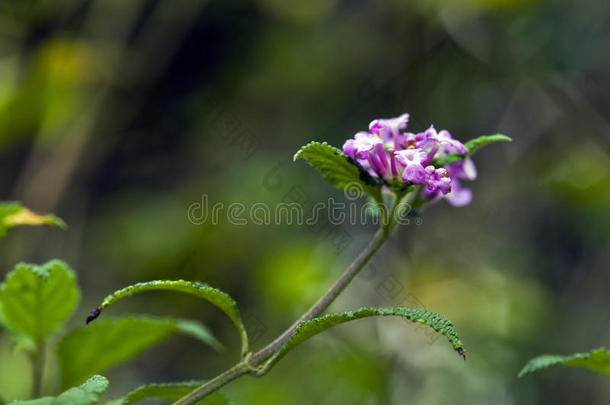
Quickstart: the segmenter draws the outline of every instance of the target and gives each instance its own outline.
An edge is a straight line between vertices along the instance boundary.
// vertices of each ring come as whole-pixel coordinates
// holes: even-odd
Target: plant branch
[[[182,405],[193,404],[208,395],[237,378],[252,371],[250,367],[244,360],[226,371],[196,389],[173,403],[173,405]]]
[[[389,237],[394,229],[396,211],[407,193],[405,192],[397,193],[389,212],[384,210],[382,224],[369,243],[365,248],[347,268],[339,278],[315,304],[277,338],[269,344],[257,352],[248,356],[231,368],[193,391],[174,403],[173,405],[190,405],[195,403],[216,390],[243,375],[250,373],[254,375],[263,375],[273,364],[272,355],[289,340],[296,331],[301,322],[311,320],[325,311],[354,278],[360,272]],[[262,364],[271,357],[271,359],[267,364]],[[262,365],[262,370],[255,369]]]

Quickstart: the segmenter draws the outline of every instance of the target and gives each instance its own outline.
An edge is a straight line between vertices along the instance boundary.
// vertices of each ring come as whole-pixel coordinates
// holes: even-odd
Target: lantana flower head
[[[459,180],[472,180],[477,176],[474,164],[469,158],[440,167],[434,166],[434,161],[453,153],[467,154],[468,150],[460,141],[453,138],[447,130],[438,131],[432,126],[420,133],[405,132],[410,115],[406,113],[394,118],[372,120],[368,131],[357,132],[352,139],[348,139],[343,146],[343,151],[353,159],[373,176],[379,179],[388,186],[422,185],[422,198],[434,201],[445,197],[449,203],[458,206],[468,205],[473,197],[469,189],[461,187]]]

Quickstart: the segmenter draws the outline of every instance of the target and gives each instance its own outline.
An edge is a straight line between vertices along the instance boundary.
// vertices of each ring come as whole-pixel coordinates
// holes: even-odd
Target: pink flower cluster
[[[474,164],[470,158],[436,168],[433,161],[451,153],[465,153],[469,150],[460,142],[452,138],[451,134],[445,130],[437,132],[433,126],[420,133],[405,132],[410,115],[406,113],[395,118],[373,120],[369,125],[369,131],[358,132],[352,139],[348,139],[343,146],[343,151],[357,162],[373,176],[379,178],[389,185],[402,184],[410,184],[423,185],[422,196],[430,200],[437,200],[444,197],[451,205],[462,206],[469,204],[472,198],[471,190],[461,187],[459,180],[472,180],[476,178],[476,170]]]

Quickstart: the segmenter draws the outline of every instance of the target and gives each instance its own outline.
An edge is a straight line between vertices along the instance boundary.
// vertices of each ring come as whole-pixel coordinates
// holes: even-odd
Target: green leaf
[[[72,388],[62,393],[54,400],[53,405],[76,405],[97,404],[99,397],[106,389],[108,385],[108,380],[102,376],[98,375],[94,375],[85,382],[81,386]]]
[[[508,142],[512,142],[512,138],[502,134],[495,134],[493,135],[484,135],[470,140],[465,143],[465,145],[468,150],[468,155],[472,155],[479,149],[488,144],[501,141]]]
[[[17,264],[14,270],[8,274],[5,281],[0,287],[0,297],[3,322],[7,325],[10,330],[25,333],[33,342],[40,343],[52,332],[60,326],[72,313],[79,300],[80,294],[76,281],[75,273],[63,261],[53,260],[41,265],[21,263]]]
[[[41,397],[41,398],[29,400],[16,400],[9,403],[9,405],[52,405],[55,398],[53,397]]]
[[[193,321],[177,320],[170,318],[156,318],[140,316],[132,316],[113,319],[104,319],[95,324],[76,329],[63,337],[58,346],[58,356],[62,372],[62,385],[65,387],[80,383],[89,376],[102,371],[134,357],[143,351],[178,333],[187,334],[217,348],[221,346],[213,337],[206,328]]]
[[[100,306],[92,311],[91,315],[87,318],[87,322],[94,320],[106,307],[123,298],[139,292],[154,290],[166,290],[183,292],[194,295],[207,301],[221,309],[231,320],[239,331],[242,345],[242,354],[248,353],[248,339],[246,330],[241,318],[236,302],[227,294],[204,283],[181,280],[156,280],[158,281],[142,282],[126,287],[111,294],[105,298]]]
[[[403,317],[413,322],[424,324],[432,328],[437,332],[443,334],[449,341],[457,352],[465,358],[465,351],[452,322],[440,315],[423,308],[399,307],[390,307],[378,308],[364,307],[354,311],[350,311],[339,313],[334,313],[326,315],[306,321],[300,323],[295,333],[274,355],[265,367],[266,370],[269,365],[277,361],[293,348],[308,339],[337,325],[347,322],[367,317],[376,316],[396,316]]]
[[[161,383],[144,385],[131,392],[124,397],[108,401],[103,405],[128,405],[145,399],[154,398],[169,401],[173,401],[177,400],[203,384],[203,381],[186,381],[188,382],[168,383]],[[197,402],[198,405],[225,405],[230,403],[221,392],[217,391],[208,396],[204,399]]]
[[[9,326],[4,318],[2,307],[2,303],[0,300],[0,330],[3,328],[13,340],[15,342],[16,346],[26,351],[32,352],[36,350],[36,344],[30,336],[24,332],[13,328]],[[1,402],[1,395],[0,400]]]
[[[496,134],[492,135],[485,135],[472,139],[468,141],[464,144],[468,150],[468,152],[464,154],[457,153],[449,154],[439,159],[436,159],[434,163],[437,166],[441,166],[447,164],[453,163],[464,159],[467,157],[471,156],[477,151],[484,146],[491,143],[503,141],[510,142],[513,140],[509,137],[502,134]]]
[[[66,225],[63,220],[51,214],[47,215],[40,215],[33,212],[19,203],[17,202],[0,202],[0,237],[5,236],[8,230],[9,229],[15,226],[24,225],[53,225],[65,229]]]
[[[9,404],[11,405],[88,405],[97,404],[100,396],[108,387],[108,381],[105,377],[98,375],[94,375],[80,386],[71,388],[56,397],[45,397],[33,400],[23,401],[14,401]]]
[[[295,161],[300,158],[304,159],[313,167],[321,173],[324,178],[334,186],[345,190],[353,194],[362,193],[367,193],[374,196],[380,195],[380,183],[375,179],[365,170],[347,155],[337,148],[326,143],[310,142],[302,147],[294,156],[293,160]]]
[[[604,346],[587,353],[578,353],[571,355],[544,355],[533,358],[527,363],[519,373],[518,376],[520,378],[527,374],[556,365],[561,365],[571,367],[578,367],[587,368],[598,373],[610,375],[610,352]]]
[[[216,339],[210,329],[205,326],[199,322],[191,320],[170,318],[175,322],[179,332],[192,337],[210,346],[214,349],[219,352],[224,350],[224,346]]]

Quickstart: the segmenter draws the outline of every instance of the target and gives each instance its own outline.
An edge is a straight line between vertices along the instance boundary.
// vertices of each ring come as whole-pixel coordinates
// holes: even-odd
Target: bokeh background
[[[209,282],[236,297],[258,349],[282,331],[326,289],[374,233],[372,225],[233,225],[221,216],[218,223],[193,224],[186,209],[206,195],[210,204],[300,201],[307,205],[342,195],[303,162],[292,163],[293,152],[312,139],[338,145],[377,118],[411,112],[410,131],[421,131],[433,123],[463,141],[482,134],[507,133],[515,142],[490,146],[475,156],[479,173],[471,206],[457,209],[442,202],[425,211],[420,222],[405,225],[332,307],[336,311],[366,305],[420,304],[453,320],[469,353],[465,363],[445,341],[399,319],[364,320],[339,327],[297,348],[263,379],[242,378],[224,390],[238,404],[608,404],[610,387],[608,378],[579,369],[554,369],[519,380],[515,376],[528,359],[540,353],[572,353],[610,344],[610,158],[610,2],[598,0],[341,1],[231,0],[1,0],[0,9],[0,200],[19,200],[38,212],[54,212],[68,222],[69,230],[18,228],[0,243],[0,277],[19,261],[42,262],[57,256],[76,268],[84,296],[70,327],[77,326],[108,292],[140,280],[185,278]],[[110,308],[113,313],[151,313],[203,320],[228,347],[222,355],[187,337],[176,337],[124,364],[104,372],[111,382],[108,398],[122,394],[145,382],[208,378],[234,363],[238,355],[238,336],[220,311],[187,296],[148,292]],[[0,336],[0,393],[3,401],[27,396],[30,375],[27,359]],[[45,394],[57,389],[56,369],[50,365]]]

